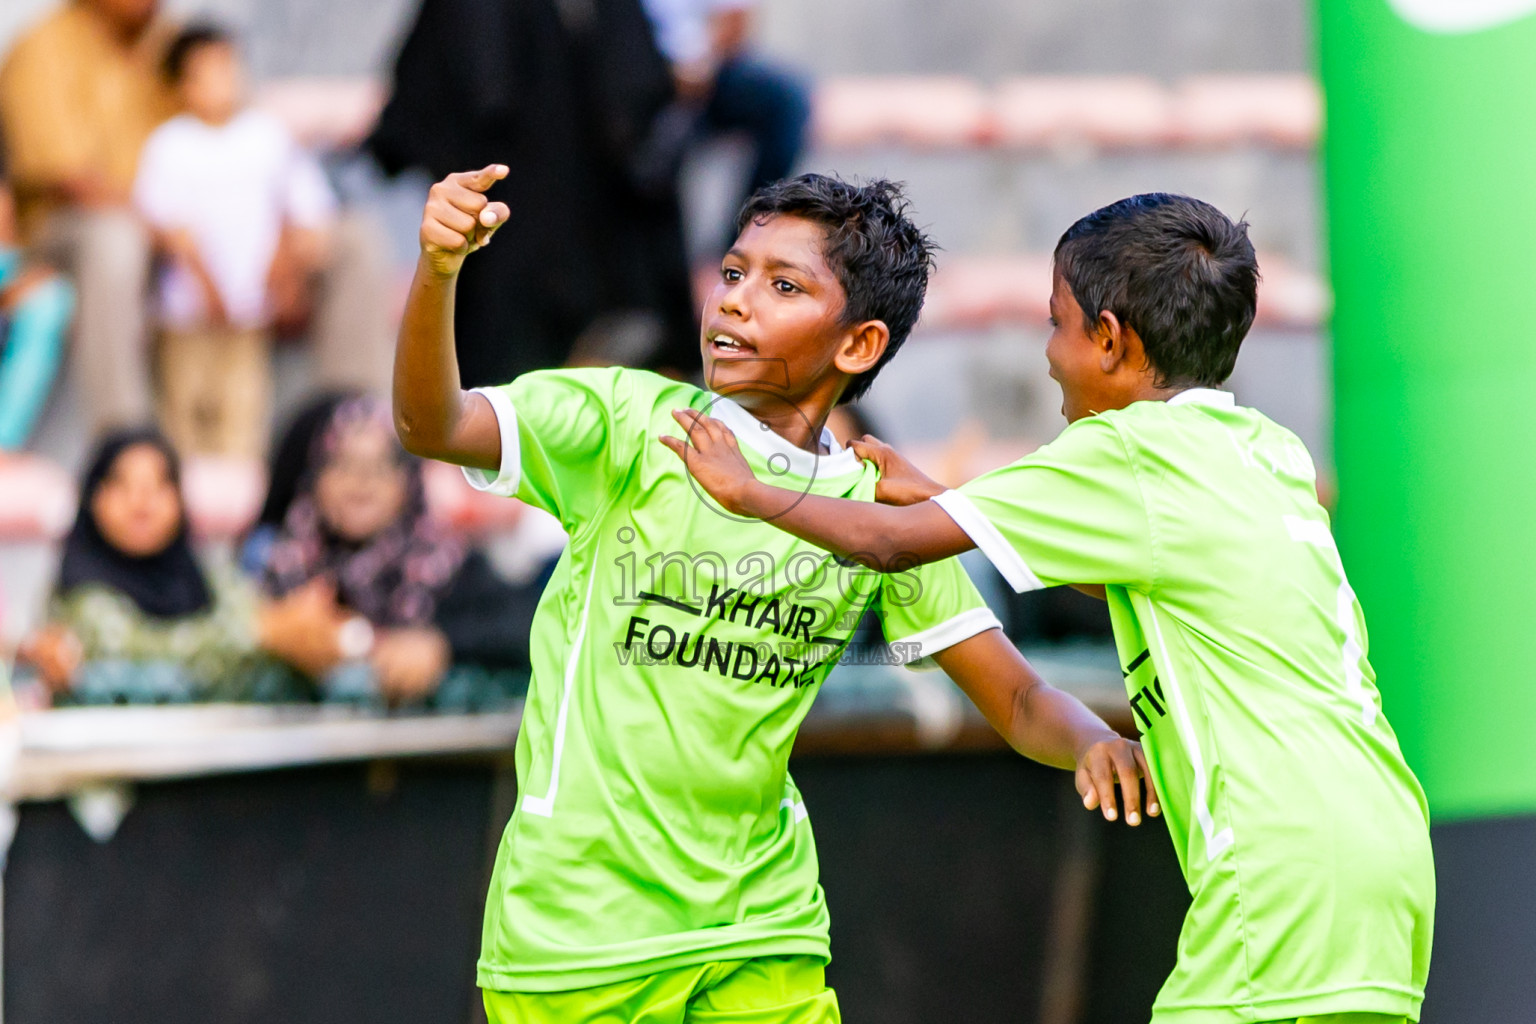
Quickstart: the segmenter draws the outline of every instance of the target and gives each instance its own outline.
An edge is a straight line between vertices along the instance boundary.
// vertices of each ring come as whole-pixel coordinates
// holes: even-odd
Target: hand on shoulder
[[[947,489],[927,476],[889,445],[872,435],[866,435],[861,439],[850,442],[850,446],[861,459],[874,463],[879,472],[875,499],[883,504],[898,505],[914,504],[930,499]]]

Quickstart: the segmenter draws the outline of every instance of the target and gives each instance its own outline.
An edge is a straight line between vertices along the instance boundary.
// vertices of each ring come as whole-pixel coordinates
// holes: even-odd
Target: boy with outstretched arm
[[[946,492],[872,438],[855,448],[881,468],[877,506],[810,495],[787,508],[782,490],[758,481],[721,424],[691,408],[677,412],[688,439],[663,438],[721,505],[876,568],[936,561],[979,547],[1018,591],[1069,583],[1107,598],[1132,707],[1193,899],[1179,943],[1178,964],[1153,1006],[1156,1024],[1248,1024],[1285,1021],[1376,1024],[1417,1020],[1429,961],[1435,886],[1425,799],[1384,716],[1367,654],[1364,621],[1318,501],[1313,461],[1295,436],[1221,391],[1254,316],[1258,271],[1246,230],[1207,204],[1181,196],[1148,193],[1107,206],[1072,225],[1056,246],[1048,358],[1069,425],[1055,442],[1016,463]]]
[[[906,216],[899,190],[884,181],[860,187],[814,174],[768,187],[750,200],[703,314],[701,345],[711,392],[644,372],[617,368],[531,372],[502,387],[462,392],[453,353],[453,292],[459,264],[506,220],[507,208],[483,195],[505,167],[453,175],[432,187],[421,227],[421,255],[402,323],[395,370],[396,425],[408,450],[463,465],[472,484],[550,510],[571,536],[535,617],[531,646],[534,673],[515,756],[520,797],[502,841],[489,891],[478,977],[491,1021],[834,1022],[839,1011],[822,973],[829,956],[828,922],[805,805],[786,768],[797,727],[867,606],[876,605],[900,660],[929,657],[953,677],[1018,751],[1076,772],[1087,805],[1135,825],[1142,811],[1140,747],[1117,736],[1076,700],[1043,684],[1023,662],[954,560],[892,577],[867,572],[759,522],[723,515],[700,495],[680,463],[655,443],[679,405],[715,415],[759,469],[803,494],[873,500],[878,471],[832,441],[823,424],[836,403],[861,393],[907,337],[922,304],[932,246]]]

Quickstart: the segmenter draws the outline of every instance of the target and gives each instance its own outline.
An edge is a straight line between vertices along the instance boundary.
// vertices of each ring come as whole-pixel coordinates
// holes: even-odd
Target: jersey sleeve
[[[545,370],[523,374],[506,386],[473,389],[489,401],[497,419],[501,438],[501,464],[496,474],[465,467],[466,479],[475,489],[507,497],[515,497],[555,515],[570,533],[604,507],[617,482],[620,467],[628,467],[635,456],[635,431],[629,422],[632,390],[629,371],[616,368]]]
[[[1154,573],[1151,527],[1140,481],[1124,441],[1114,424],[1093,416],[1069,426],[1055,442],[1010,465],[981,476],[933,499],[958,524],[1017,592],[1064,584],[1112,584],[1143,590],[1152,586]]]
[[[935,653],[1001,624],[984,600],[958,559],[950,559],[895,573],[885,578],[879,596],[879,612],[886,641],[895,660],[910,667],[918,667]]]

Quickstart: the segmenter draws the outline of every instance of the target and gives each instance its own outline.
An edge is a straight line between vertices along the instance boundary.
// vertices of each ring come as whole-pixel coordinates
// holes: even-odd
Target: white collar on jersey
[[[711,394],[711,405],[704,412],[726,424],[741,443],[748,445],[769,461],[773,468],[805,478],[838,476],[861,471],[863,463],[852,450],[842,448],[827,428],[823,428],[821,440],[831,454],[818,456],[794,445],[729,398]]]
[[[1167,400],[1167,405],[1194,404],[1225,408],[1231,408],[1235,406],[1235,397],[1232,393],[1210,388],[1191,388],[1180,392]]]

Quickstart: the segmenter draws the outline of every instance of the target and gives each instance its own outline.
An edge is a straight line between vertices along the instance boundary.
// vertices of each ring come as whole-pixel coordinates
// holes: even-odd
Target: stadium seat
[[[814,92],[812,136],[817,144],[834,147],[861,147],[884,143],[940,148],[986,144],[995,138],[995,121],[989,95],[977,81],[957,76],[918,77],[893,76],[889,77],[840,77],[820,80]]]
[[[76,508],[75,485],[69,474],[52,462],[36,456],[11,454],[0,459],[0,541],[21,542],[60,537],[71,527]]]
[[[942,257],[931,281],[920,324],[926,330],[970,330],[1011,323],[1043,328],[1048,318],[1051,283],[1051,258],[1043,253],[984,257],[959,255]],[[1315,330],[1330,315],[1331,295],[1327,285],[1316,275],[1301,269],[1272,254],[1259,254],[1262,277],[1256,323],[1264,327],[1292,330]]]
[[[1321,127],[1322,105],[1320,91],[1315,81],[1307,75],[1227,75],[1192,77],[1181,82],[1173,92],[1173,118],[1171,142],[1182,145],[1217,147],[1251,143],[1282,148],[1308,148],[1316,142]]]
[[[839,76],[820,79],[814,92],[813,145],[834,149],[890,145],[932,148],[1000,146],[1019,149],[1216,147],[1255,144],[1286,148],[1309,148],[1316,142],[1321,120],[1321,93],[1311,76],[1231,74],[1193,77],[1171,85],[1141,76],[1029,76],[1006,79],[992,88],[966,76]],[[303,143],[319,148],[348,149],[365,138],[386,99],[385,85],[369,76],[305,76],[269,80],[257,92],[257,105],[283,120]]]
[[[923,328],[933,330],[980,329],[1000,323],[1022,323],[1043,327],[1049,315],[1048,308],[1051,286],[1051,261],[1049,255],[1025,254],[992,257],[942,256],[930,283],[920,323]]]
[[[266,482],[264,465],[254,460],[194,456],[185,459],[183,467],[183,489],[189,518],[194,534],[200,538],[224,539],[239,536],[254,522],[265,496]]]
[[[1174,138],[1174,104],[1169,90],[1153,79],[1141,77],[1051,77],[1014,78],[1000,83],[994,95],[999,143],[1010,148],[1043,149],[1086,145],[1098,148],[1167,146]]]

